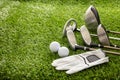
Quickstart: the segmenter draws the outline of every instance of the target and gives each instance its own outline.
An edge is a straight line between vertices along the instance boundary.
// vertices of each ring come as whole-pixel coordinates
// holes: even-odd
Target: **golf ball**
[[[58,55],[61,57],[65,57],[69,55],[69,51],[67,47],[60,47],[58,51]]]
[[[52,53],[53,52],[57,52],[60,47],[60,44],[58,42],[54,41],[52,42],[51,42],[49,47]]]

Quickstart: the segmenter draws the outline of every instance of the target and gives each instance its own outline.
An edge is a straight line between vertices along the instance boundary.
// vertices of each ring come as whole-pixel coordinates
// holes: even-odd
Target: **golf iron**
[[[92,31],[96,31],[99,24],[101,24],[100,18],[97,10],[92,4],[86,11],[84,18],[86,27],[90,30]],[[120,32],[113,31],[105,30],[109,33],[111,33],[120,34]]]

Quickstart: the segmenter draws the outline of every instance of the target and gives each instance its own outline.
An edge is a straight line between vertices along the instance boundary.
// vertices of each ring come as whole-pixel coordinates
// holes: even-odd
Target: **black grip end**
[[[96,47],[103,48],[105,47],[99,44],[92,43],[91,42],[90,47]]]
[[[91,50],[87,47],[77,45],[75,45],[75,48],[78,49],[87,50]]]

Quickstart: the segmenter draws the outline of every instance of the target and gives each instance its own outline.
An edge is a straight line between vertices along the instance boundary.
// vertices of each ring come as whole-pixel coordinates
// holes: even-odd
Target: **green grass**
[[[101,80],[105,79],[108,80],[120,80],[120,56],[116,55],[108,54],[106,55],[109,56],[110,62],[105,64],[99,65],[83,71],[70,75],[65,74],[65,71],[59,71],[55,70],[55,68],[51,66],[52,61],[60,57],[57,54],[51,53],[49,49],[49,44],[53,41],[58,41],[63,46],[70,47],[66,38],[62,38],[62,33],[63,27],[66,21],[71,18],[75,18],[78,24],[78,28],[82,25],[84,24],[83,17],[84,14],[86,10],[91,4],[95,6],[98,9],[101,20],[107,29],[111,30],[120,31],[120,1],[116,0],[99,0],[95,1],[85,0],[51,0],[53,1],[47,0],[24,0],[26,1],[20,0],[0,0],[0,80],[19,80],[23,79],[24,80],[26,79],[31,80],[63,80],[88,80],[86,79]],[[83,50],[77,51],[72,51],[69,47],[70,51],[70,55],[77,54],[84,52]],[[118,41],[111,40],[112,43],[120,45],[120,42]],[[78,34],[77,36],[79,39],[77,43],[82,44],[82,39],[80,39]],[[117,37],[120,37],[120,35],[113,35]],[[114,36],[111,34],[109,35]]]

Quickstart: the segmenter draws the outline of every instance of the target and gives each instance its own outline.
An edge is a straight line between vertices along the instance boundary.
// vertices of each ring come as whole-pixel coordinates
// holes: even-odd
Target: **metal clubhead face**
[[[74,31],[76,29],[77,25],[76,20],[72,18],[70,19],[65,23],[63,31],[63,37],[67,35],[66,34],[67,30],[71,30]]]
[[[90,46],[92,41],[91,42],[91,37],[89,32],[85,25],[84,25],[80,28],[80,32],[83,40],[84,40],[85,44]]]
[[[69,41],[70,46],[74,51],[76,49],[75,46],[77,43],[75,36],[72,30],[68,30],[66,33],[68,41]]]
[[[87,26],[89,30],[93,30],[96,31],[99,24],[100,24],[100,20],[98,12],[95,7],[91,5],[87,10],[84,17],[85,17],[85,22],[86,28]]]
[[[110,46],[110,41],[108,35],[107,35],[105,27],[101,24],[100,24],[97,29],[97,33],[99,40],[102,45],[105,45]]]

